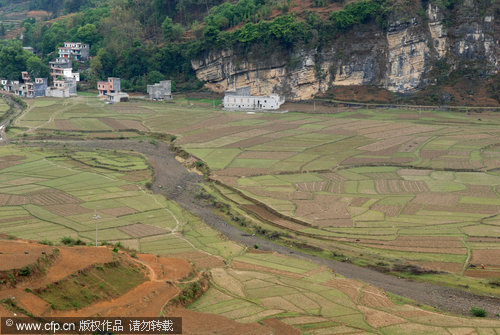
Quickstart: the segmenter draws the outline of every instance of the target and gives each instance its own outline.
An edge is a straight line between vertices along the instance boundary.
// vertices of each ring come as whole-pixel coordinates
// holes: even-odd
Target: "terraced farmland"
[[[227,188],[224,193],[237,195],[235,203],[267,223],[267,228],[292,233],[286,243],[297,240],[325,251],[384,262],[412,264],[433,271],[442,271],[474,277],[500,277],[500,258],[483,256],[500,250],[500,232],[499,228],[500,198],[498,191],[500,159],[500,117],[493,113],[481,113],[392,110],[332,110],[332,114],[308,114],[304,113],[266,114],[231,113],[218,110],[209,105],[181,99],[175,103],[163,104],[138,101],[108,107],[94,98],[80,98],[62,101],[38,99],[18,122],[12,133],[32,135],[57,131],[87,137],[118,137],[131,132],[112,124],[130,124],[133,128],[177,135],[176,144],[207,163],[211,170],[211,177]],[[470,264],[484,264],[487,269],[469,268]],[[8,201],[25,202],[21,196]]]

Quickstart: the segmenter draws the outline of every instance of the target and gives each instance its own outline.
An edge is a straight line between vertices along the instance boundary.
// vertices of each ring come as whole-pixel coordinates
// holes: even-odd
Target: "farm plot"
[[[414,334],[415,329],[432,330],[432,333],[446,333],[461,325],[486,333],[496,327],[497,321],[484,323],[478,320],[445,316],[432,312],[425,311],[408,305],[397,305],[378,289],[354,280],[342,278],[325,268],[300,260],[273,254],[263,254],[248,253],[234,259],[232,267],[211,269],[212,285],[208,292],[188,307],[194,311],[213,313],[244,323],[257,322],[267,324],[272,320],[281,322],[301,331],[314,334],[356,333],[362,330],[364,334],[388,334],[398,328],[397,334]],[[285,264],[285,268],[276,267]]]

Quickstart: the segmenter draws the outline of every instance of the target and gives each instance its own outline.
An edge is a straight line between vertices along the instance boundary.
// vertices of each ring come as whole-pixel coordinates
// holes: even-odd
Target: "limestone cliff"
[[[373,24],[356,26],[347,34],[340,36],[320,49],[302,48],[298,50],[277,50],[270,56],[250,60],[247,54],[228,49],[216,51],[191,62],[198,78],[206,83],[207,87],[218,92],[237,86],[250,85],[254,94],[267,94],[274,92],[283,94],[290,100],[301,100],[308,99],[337,85],[375,85],[399,93],[407,93],[434,83],[433,70],[443,66],[450,71],[462,69],[467,70],[473,69],[478,76],[486,76],[498,73],[500,57],[500,21],[494,7],[480,8],[475,0],[465,0],[460,8],[451,13],[430,2],[420,2],[424,10],[418,13],[393,14],[389,21],[388,27],[383,31]]]

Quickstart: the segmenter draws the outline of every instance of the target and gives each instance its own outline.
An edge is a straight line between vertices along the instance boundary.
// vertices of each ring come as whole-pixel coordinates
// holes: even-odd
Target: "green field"
[[[241,193],[236,205],[257,201],[282,214],[303,223],[303,228],[294,224],[293,230],[300,234],[317,235],[322,241],[308,239],[308,243],[327,250],[332,248],[353,256],[362,255],[394,261],[406,253],[405,259],[426,268],[463,274],[470,260],[469,255],[482,246],[474,239],[500,236],[497,225],[485,224],[483,220],[493,220],[500,211],[500,174],[495,169],[500,166],[500,118],[495,114],[478,115],[454,112],[357,109],[339,113],[310,115],[302,113],[272,114],[261,113],[253,114],[229,112],[214,109],[211,102],[180,97],[173,103],[155,103],[139,101],[109,106],[93,97],[80,97],[67,100],[37,99],[22,116],[11,131],[12,135],[23,137],[54,131],[84,137],[123,137],[125,125],[151,131],[177,135],[176,144],[208,164],[213,178]],[[117,155],[106,154],[98,163],[103,167],[109,161],[117,169],[130,167],[127,162],[120,162]],[[78,154],[72,158],[91,164],[96,161],[92,154]],[[500,271],[500,260],[484,260],[490,269]],[[80,186],[76,180],[73,185],[63,180],[65,190]],[[489,248],[500,249],[500,243],[486,241]],[[440,258],[454,264],[438,264]],[[147,210],[139,205],[133,209]]]

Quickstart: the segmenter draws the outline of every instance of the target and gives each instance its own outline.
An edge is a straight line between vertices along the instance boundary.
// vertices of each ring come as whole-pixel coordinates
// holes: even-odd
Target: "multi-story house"
[[[58,47],[59,53],[59,58],[70,58],[74,59],[78,61],[83,61],[89,59],[89,45],[78,42],[65,42],[63,47]]]
[[[107,95],[111,93],[117,93],[121,91],[121,83],[120,78],[109,77],[107,81],[100,81],[97,83],[97,87],[100,96]]]

